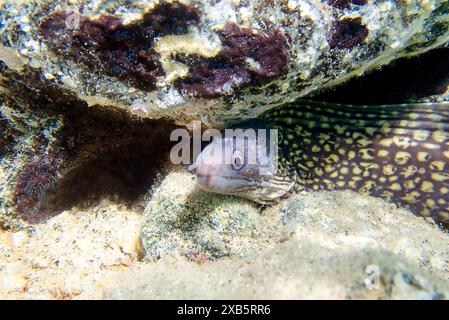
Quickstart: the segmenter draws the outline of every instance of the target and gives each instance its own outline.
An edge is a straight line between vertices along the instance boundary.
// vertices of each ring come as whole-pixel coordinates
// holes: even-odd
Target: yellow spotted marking
[[[379,150],[377,155],[380,157],[387,157],[389,154],[390,153],[386,150],[383,149]]]
[[[443,171],[445,164],[443,161],[432,161],[430,165],[431,167],[431,169],[436,170]]]
[[[303,129],[305,128],[301,127],[303,126],[297,125],[295,127],[295,132],[299,135],[303,135]]]
[[[343,167],[340,169],[340,173],[343,174],[348,174],[349,171],[347,167]]]
[[[390,176],[388,179],[389,182],[393,182],[398,180],[398,176],[394,175],[396,176]]]
[[[420,162],[424,162],[428,160],[429,160],[430,156],[431,155],[427,152],[421,151],[417,153],[417,158]]]
[[[423,192],[430,193],[434,191],[434,187],[432,183],[428,181],[423,181],[422,186],[421,184],[421,189]]]
[[[448,180],[449,180],[449,173],[443,172],[439,173],[432,173],[431,176],[432,180],[436,181],[441,182]]]
[[[445,194],[449,193],[449,188],[447,187],[441,187],[440,189],[440,193]]]
[[[340,181],[337,181],[336,185],[340,187],[344,187],[346,184],[347,183],[343,180],[338,180]]]
[[[355,151],[352,150],[348,152],[348,156],[347,154],[349,160],[350,160],[354,159],[356,155]]]
[[[389,134],[391,132],[391,128],[387,126],[383,126],[385,127],[381,127],[380,130],[383,134]]]
[[[430,212],[429,209],[425,208],[423,208],[420,213],[420,216],[426,217],[430,216]]]
[[[357,184],[357,182],[353,180],[352,180],[348,182],[348,186],[353,189],[356,188]]]
[[[424,175],[426,173],[426,169],[422,167],[418,169],[418,173],[422,175]]]
[[[342,135],[346,131],[347,127],[339,125],[337,125],[334,127],[338,134]]]
[[[383,173],[388,176],[394,174],[395,170],[395,167],[394,166],[390,164],[386,164],[383,168]]]
[[[333,154],[331,155],[330,155],[326,158],[325,159],[326,162],[329,163],[336,163],[340,160],[339,159],[338,155],[334,154]]]
[[[441,143],[445,142],[448,138],[448,134],[444,132],[440,131],[436,131],[432,133],[432,139],[437,142],[440,143]]]
[[[422,141],[427,141],[429,139],[430,133],[429,131],[423,130],[417,130],[412,133],[413,140]]]
[[[390,200],[392,198],[393,194],[393,193],[389,191],[385,191],[382,193],[382,197],[386,198],[384,199]]]
[[[408,134],[408,130],[403,128],[396,128],[393,130],[393,134],[398,135],[406,135]]]
[[[444,119],[442,115],[434,113],[432,113],[428,115],[429,120],[436,122],[438,122]]]
[[[335,171],[331,173],[330,177],[333,178],[337,178],[338,177],[338,173],[339,172]]]
[[[437,206],[434,200],[429,198],[429,199],[426,200],[426,203],[428,207],[432,209],[437,207]]]
[[[408,192],[402,199],[407,202],[412,203],[416,203],[418,198],[419,198],[420,194],[420,193],[416,191],[411,191],[413,192]]]
[[[375,151],[372,149],[360,149],[360,151],[359,151],[362,158],[362,159],[367,160],[371,160],[375,158],[368,153],[371,151]]]
[[[360,162],[359,165],[365,168],[370,169],[378,169],[381,167],[378,164],[369,162]]]
[[[399,126],[406,127],[410,126],[409,125],[409,121],[407,120],[402,120],[399,122]]]
[[[372,136],[377,130],[376,128],[368,127],[366,128],[365,129],[365,130],[367,134]]]
[[[406,178],[410,177],[418,171],[418,168],[416,166],[412,165],[410,165],[403,169],[403,171],[399,174],[402,175]]]
[[[395,145],[402,148],[408,148],[410,145],[410,140],[406,137],[398,136],[394,136],[392,139]]]
[[[287,124],[294,124],[295,120],[295,119],[289,117],[285,117],[287,118],[284,118],[284,120],[286,123]]]
[[[406,189],[411,189],[415,188],[416,185],[415,184],[412,180],[407,180],[404,184],[404,185]]]
[[[369,194],[370,189],[371,190],[375,183],[373,182],[375,181],[369,181],[365,182],[363,186],[359,189],[359,192],[363,194]]]
[[[329,191],[330,190],[334,188],[334,184],[331,180],[325,179],[324,178],[323,183],[327,184],[326,185],[326,187]]]
[[[407,125],[407,127],[411,128],[415,128],[419,127],[420,123],[416,121],[409,121]]]
[[[411,112],[413,113],[409,113],[408,115],[408,118],[411,120],[417,120],[420,116],[419,114],[415,113]]]
[[[393,183],[390,187],[391,190],[396,191],[400,191],[402,189],[400,184],[398,183]]]
[[[363,172],[362,171],[358,166],[355,166],[352,170],[353,174],[358,175],[359,175]]]
[[[440,149],[440,145],[436,144],[428,143],[424,143],[421,145],[425,148],[433,150],[436,150]]]
[[[364,139],[359,139],[357,142],[358,145],[362,147],[365,147],[373,143],[372,142],[372,141],[368,139],[362,138]]]
[[[395,162],[400,165],[404,165],[408,162],[411,157],[411,154],[407,152],[403,151],[400,151],[395,154]]]
[[[311,148],[311,150],[312,152],[317,153],[321,151],[321,148],[319,146],[315,145]]]
[[[393,144],[393,140],[390,138],[383,138],[385,139],[381,139],[379,142],[380,145],[382,146],[389,147]]]
[[[308,119],[312,118],[313,116],[313,114],[309,112],[305,112],[307,113],[304,113],[304,116]]]
[[[324,133],[320,133],[318,136],[318,138],[324,141],[330,140],[331,136],[330,138],[330,135]]]

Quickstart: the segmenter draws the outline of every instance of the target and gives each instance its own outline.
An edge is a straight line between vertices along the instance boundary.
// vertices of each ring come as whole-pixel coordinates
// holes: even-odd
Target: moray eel
[[[303,101],[264,113],[256,122],[235,124],[240,128],[259,128],[278,129],[278,163],[276,171],[271,174],[259,174],[260,159],[249,163],[246,158],[250,148],[262,148],[256,142],[260,137],[247,137],[243,146],[237,148],[233,137],[215,139],[203,150],[191,168],[196,170],[197,181],[201,188],[207,191],[238,196],[263,204],[270,204],[294,192],[328,190],[350,190],[384,199],[410,209],[416,214],[431,217],[445,225],[449,224],[449,103],[409,104],[373,106],[355,106]],[[225,161],[209,150],[217,145],[230,153],[232,158]],[[258,154],[268,150],[257,150]]]

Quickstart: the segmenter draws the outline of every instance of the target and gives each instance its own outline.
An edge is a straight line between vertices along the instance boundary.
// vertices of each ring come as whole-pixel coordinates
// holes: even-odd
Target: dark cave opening
[[[26,220],[33,223],[42,221],[61,212],[76,207],[82,209],[97,205],[104,199],[119,203],[137,207],[156,181],[158,173],[164,173],[164,162],[167,156],[168,148],[156,143],[152,138],[148,142],[136,141],[122,147],[107,151],[84,163],[64,174],[54,187],[47,191],[35,213]]]
[[[351,104],[367,104],[371,105],[380,104],[397,104],[411,102],[433,95],[443,94],[449,86],[449,47],[432,50],[418,56],[410,58],[402,58],[392,62],[388,65],[370,72],[360,77],[356,77],[336,87],[312,95],[311,100]]]
[[[50,84],[34,90],[30,90],[15,81],[9,85],[13,94],[9,101],[23,116],[24,126],[28,128],[28,117],[35,117],[42,120],[37,127],[33,128],[33,139],[30,143],[29,158],[14,176],[14,183],[11,192],[14,201],[13,214],[30,223],[39,223],[66,210],[76,207],[81,209],[97,205],[104,199],[138,208],[141,201],[155,182],[158,175],[165,172],[171,147],[170,134],[177,126],[172,122],[164,119],[156,120],[146,119],[131,115],[127,110],[103,106],[89,106],[76,98],[73,94],[62,91]],[[63,125],[51,130],[51,135],[43,136],[49,122],[45,119],[54,119],[54,123],[63,123]],[[11,130],[9,122],[0,122],[0,128],[3,124]],[[17,151],[11,142],[13,153]]]

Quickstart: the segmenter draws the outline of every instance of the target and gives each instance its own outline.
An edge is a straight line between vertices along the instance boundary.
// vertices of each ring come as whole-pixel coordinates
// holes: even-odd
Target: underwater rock
[[[160,260],[140,259],[139,236],[144,218],[150,223],[158,222],[142,216],[136,208],[103,201],[95,206],[83,209],[75,207],[34,226],[30,231],[6,232],[0,229],[0,298],[5,299],[96,299],[107,298],[122,299],[139,298],[204,299],[208,298],[277,299],[319,298],[336,299],[447,299],[449,295],[447,262],[449,258],[448,233],[438,229],[436,225],[383,201],[349,192],[320,192],[294,197],[262,212],[259,224],[249,224],[247,230],[253,228],[259,230],[257,236],[237,232],[233,244],[245,239],[251,240],[240,244],[246,248],[229,250],[231,254],[223,258],[210,258],[198,252],[165,251]],[[154,207],[161,191],[173,191],[172,202],[182,202],[186,199],[180,183],[190,186],[188,173],[178,172],[162,183],[163,188],[155,188],[153,194],[160,193],[150,201]],[[244,200],[217,196],[214,203],[224,211],[222,217],[226,218],[230,210],[245,208],[251,212],[257,209]],[[189,202],[191,207],[199,207],[205,200],[198,195]],[[161,237],[180,232],[175,229],[160,232]],[[201,219],[201,212],[198,219],[205,232],[209,227]],[[240,225],[240,221],[233,221],[227,226]]]
[[[394,104],[424,102],[438,102],[449,101],[449,47],[444,47],[429,51],[419,56],[397,59],[388,65],[383,67],[361,77],[355,78],[337,86],[312,95],[312,100],[351,104],[368,104],[372,105],[381,104]]]
[[[17,68],[23,63],[32,67],[34,72],[61,88],[68,90],[90,105],[104,105],[132,111],[139,105],[140,114],[154,119],[171,118],[181,125],[199,117],[208,125],[220,124],[229,119],[253,117],[272,107],[338,84],[402,57],[416,55],[445,44],[449,39],[449,7],[447,1],[440,0],[420,1],[394,1],[384,0],[362,1],[314,1],[310,0],[268,1],[192,1],[186,2],[166,1],[156,2],[150,1],[128,2],[93,0],[74,1],[71,7],[58,0],[27,2],[8,0],[1,3],[0,23],[0,59],[7,65]],[[23,72],[23,80],[31,87],[42,86],[40,82],[27,81],[27,72]]]
[[[356,250],[371,248],[386,250],[413,260],[417,264],[434,271],[440,268],[449,252],[446,246],[449,242],[447,232],[438,229],[437,225],[404,209],[399,209],[394,205],[379,199],[350,192],[315,192],[296,195],[274,206],[263,209],[247,201],[233,197],[207,193],[198,188],[191,174],[181,171],[170,173],[153,191],[144,211],[144,223],[141,234],[142,249],[146,258],[152,260],[179,255],[195,261],[195,257],[200,257],[206,260],[216,260],[225,256],[234,257],[247,256],[250,252],[268,248],[291,239],[310,241],[316,236],[318,243],[333,248],[350,247]],[[428,252],[428,248],[422,243],[430,243],[432,250]]]
[[[6,276],[0,284],[0,295],[10,297],[11,291],[19,296],[69,298],[100,296],[111,298],[404,298],[449,299],[448,274],[448,234],[434,223],[381,200],[346,192],[299,194],[265,210],[241,199],[205,193],[197,188],[191,174],[174,171],[147,193],[167,164],[170,132],[178,125],[200,118],[207,125],[221,124],[229,119],[254,117],[269,108],[339,85],[347,86],[329,101],[368,103],[360,98],[368,92],[373,101],[382,96],[395,102],[448,100],[447,48],[439,48],[449,41],[449,5],[447,1],[323,0],[256,1],[252,0],[135,1],[87,0],[51,0],[29,1],[3,0],[0,4],[0,239],[7,244],[1,247],[0,271]],[[121,205],[140,205],[145,198],[144,223],[136,246],[141,219],[138,207],[123,211]],[[383,66],[382,75],[373,74],[374,82],[358,76]],[[371,90],[389,74],[390,63],[396,75],[376,90]],[[113,200],[114,206],[91,208],[105,198]],[[112,278],[109,270],[131,267]],[[402,82],[407,79],[405,90],[388,87]],[[419,81],[407,81],[417,74],[426,76]],[[71,212],[54,216],[64,210],[74,208]],[[378,281],[369,276],[378,271]]]
[[[268,108],[340,83],[354,76],[404,56],[415,56],[447,41],[447,2],[435,1],[423,3],[416,1],[395,3],[391,1],[283,1],[262,3],[247,1],[127,2],[93,0],[72,2],[69,7],[64,1],[50,0],[28,2],[9,0],[0,3],[0,128],[2,132],[0,139],[0,193],[3,200],[0,204],[0,224],[7,228],[20,225],[24,221],[40,221],[73,204],[90,203],[101,194],[135,200],[149,188],[154,178],[154,169],[170,147],[168,134],[174,126],[167,119],[184,125],[193,119],[200,119],[207,125],[220,124],[227,119],[253,117]],[[431,57],[444,57],[447,52],[445,47],[428,58],[418,55],[420,68],[425,68],[426,61],[433,62],[431,75],[446,74],[444,60]],[[412,91],[419,99],[424,93],[432,96],[428,99],[444,99],[445,79],[438,79],[438,91],[424,90],[419,80]],[[64,192],[66,184],[76,184],[78,188],[73,197]],[[355,90],[349,89],[344,91],[351,97],[356,97]],[[130,192],[125,190],[125,184],[131,185]],[[105,190],[105,184],[112,185],[111,190]]]
[[[200,265],[191,262],[167,260],[152,264],[141,264],[133,266],[125,271],[121,271],[103,280],[100,295],[103,299],[243,299],[411,299],[444,300],[449,298],[449,286],[447,281],[434,276],[403,259],[388,252],[380,250],[340,251],[309,243],[304,244],[297,241],[289,241],[274,248],[255,253],[248,257],[228,259],[210,262]],[[371,267],[380,273],[372,285]]]
[[[184,172],[171,172],[163,181],[160,186],[156,189],[147,203],[144,212],[145,222],[141,232],[141,244],[146,260],[156,260],[174,254],[180,254],[190,260],[202,263],[210,259],[216,259],[228,256],[239,256],[244,255],[260,240],[258,236],[262,231],[264,217],[260,213],[251,203],[241,201],[235,198],[205,193],[198,189],[194,177]]]
[[[103,297],[115,299],[156,299],[161,298],[188,299],[227,299],[231,298],[258,299],[448,299],[449,295],[447,260],[449,256],[449,234],[429,219],[415,216],[410,212],[378,199],[349,192],[317,192],[297,195],[274,206],[264,209],[256,220],[257,208],[245,201],[226,196],[210,195],[194,188],[187,173],[177,172],[169,175],[154,191],[147,205],[141,237],[145,257],[144,262],[103,280]],[[245,209],[248,217],[239,213]]]
[[[98,279],[117,270],[124,269],[137,262],[139,253],[138,242],[142,216],[132,208],[115,204],[105,200],[97,205],[85,210],[77,208],[67,211],[49,219],[44,223],[35,225],[31,230],[24,230],[16,232],[5,232],[0,229],[0,298],[5,299],[16,299],[55,300],[83,299],[87,294],[89,298],[98,298],[98,289],[94,285]]]
[[[210,195],[196,189],[189,173],[180,171],[171,174],[148,194],[146,215],[142,216],[138,208],[115,203],[106,200],[86,208],[75,207],[30,228],[15,232],[0,230],[0,297],[10,299],[93,299],[168,298],[204,299],[208,298],[277,299],[319,298],[336,299],[449,299],[449,291],[447,262],[449,258],[449,235],[429,219],[425,219],[381,200],[348,192],[321,192],[297,195],[272,207],[261,210],[244,200],[226,196]],[[145,231],[150,231],[160,254],[160,259],[154,259],[152,250],[146,252],[140,245]],[[183,213],[192,214],[194,225],[183,219]],[[157,207],[162,210],[153,219],[149,216]],[[213,253],[226,253],[221,258]],[[179,211],[179,206],[186,206],[184,211]],[[178,240],[170,245],[169,240]]]
[[[174,124],[164,121],[142,120],[123,111],[118,110],[112,111],[100,106],[91,108],[71,94],[48,85],[34,91],[27,91],[19,81],[13,80],[8,85],[8,94],[0,94],[0,126],[4,129],[0,143],[2,154],[0,161],[0,227],[7,229],[23,228],[29,223],[40,222],[66,209],[76,206],[92,205],[104,197],[114,199],[123,203],[131,203],[140,200],[154,180],[157,171],[163,167],[164,158],[170,149],[169,135],[174,128]]]

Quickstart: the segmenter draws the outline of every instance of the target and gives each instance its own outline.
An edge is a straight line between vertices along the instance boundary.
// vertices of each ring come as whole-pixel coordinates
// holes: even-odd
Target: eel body
[[[246,141],[242,151],[235,147],[235,139],[224,138],[216,139],[207,146],[194,165],[199,184],[204,190],[243,197],[264,204],[268,204],[292,192],[328,190],[351,190],[364,194],[382,198],[407,208],[420,216],[430,216],[437,221],[447,225],[449,221],[449,103],[388,105],[378,106],[354,106],[302,101],[265,113],[259,120],[257,126],[277,130],[279,134],[277,171],[270,175],[261,175],[258,170],[259,163],[247,164],[245,158],[248,147],[254,141]],[[203,160],[211,156],[207,149],[218,145],[236,155],[232,159],[233,163],[222,161],[208,162]],[[267,150],[258,150],[259,154]]]

